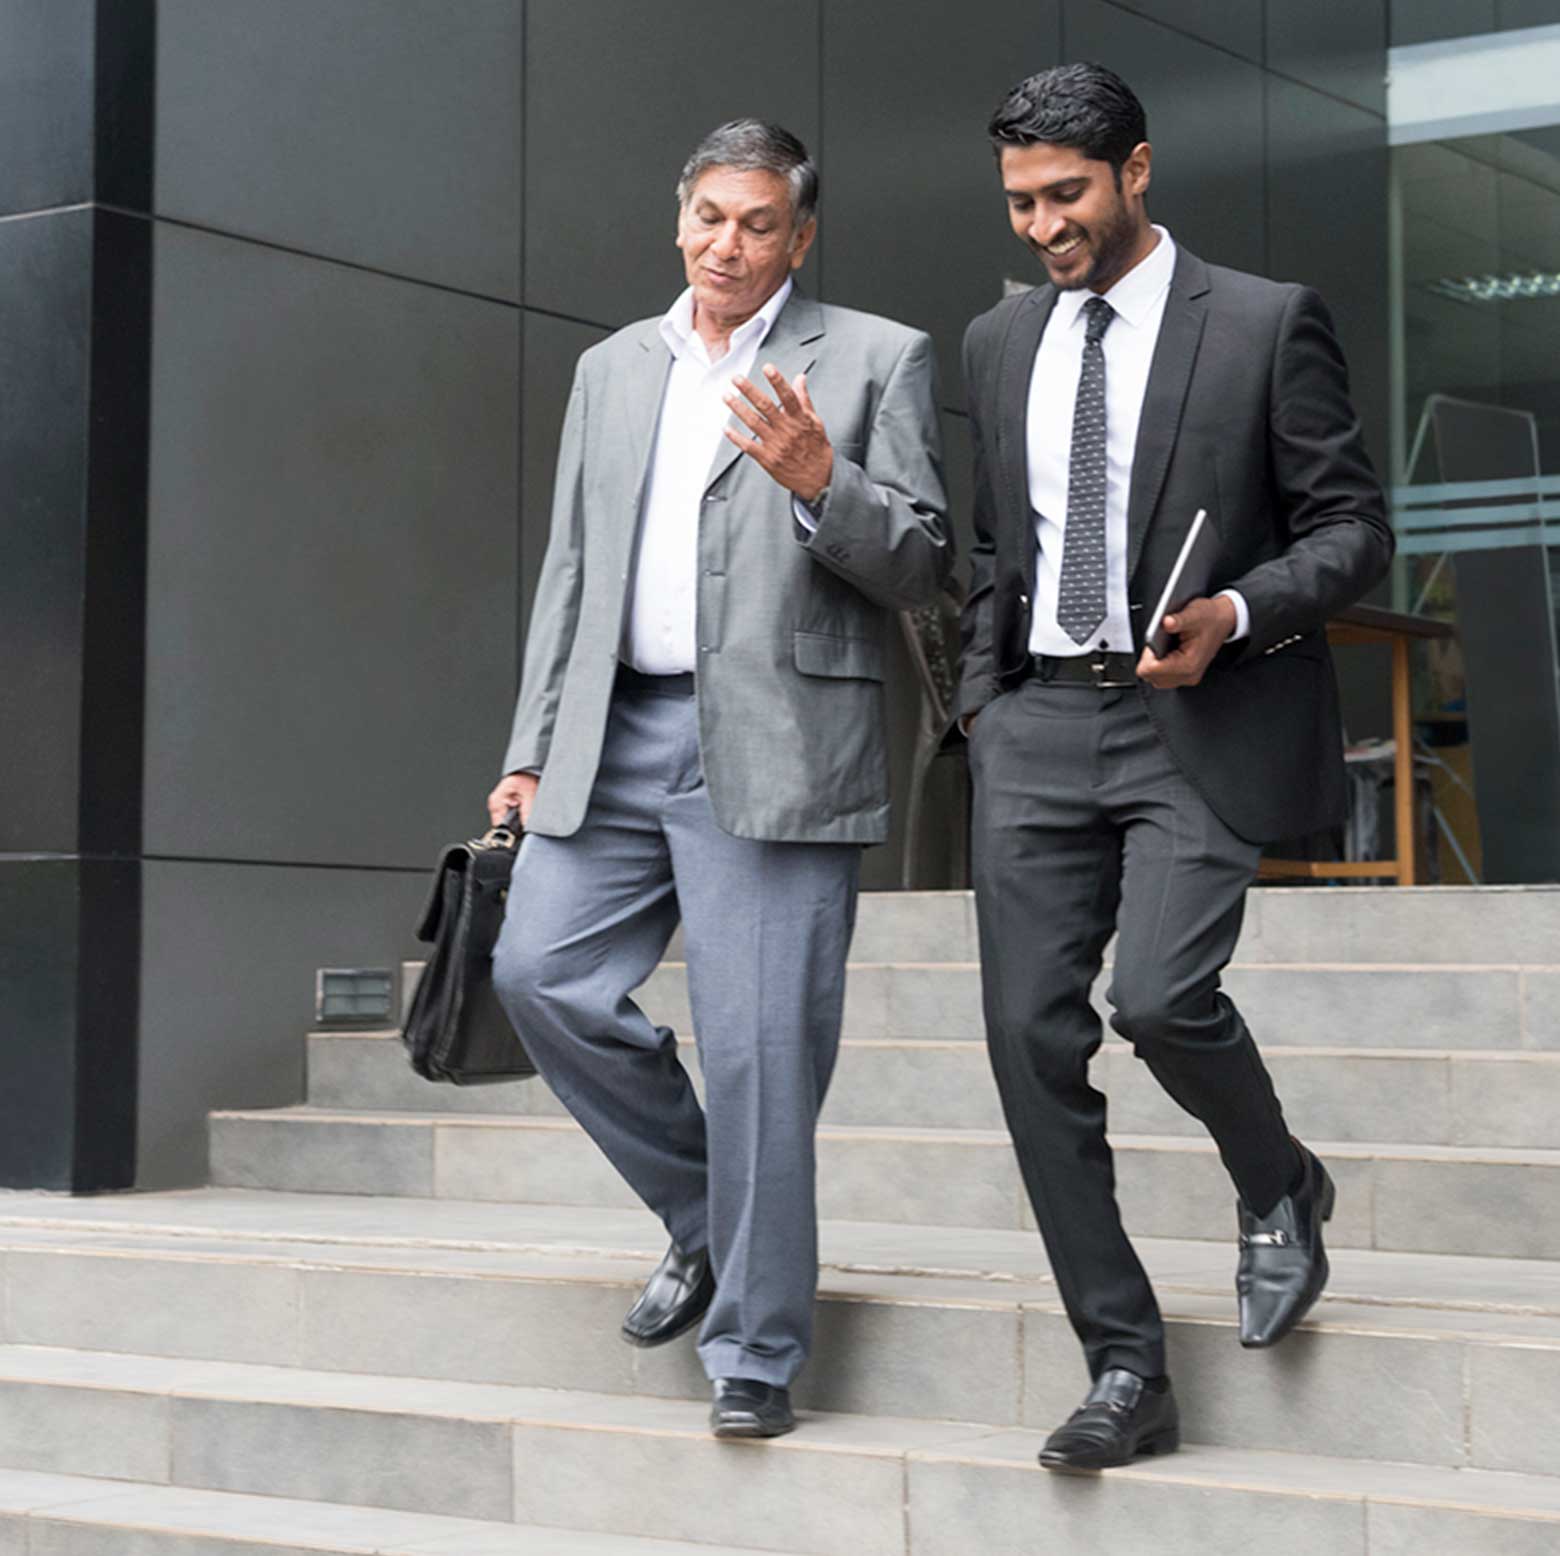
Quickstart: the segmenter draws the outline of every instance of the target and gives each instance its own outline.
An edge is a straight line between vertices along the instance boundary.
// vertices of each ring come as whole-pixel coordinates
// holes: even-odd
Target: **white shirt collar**
[[[1176,247],[1167,229],[1154,223],[1153,230],[1159,235],[1159,241],[1149,255],[1118,280],[1103,296],[1118,316],[1135,328],[1145,320],[1171,283],[1176,259]],[[1088,299],[1096,294],[1085,288],[1060,293],[1055,304],[1055,321],[1065,329],[1075,323]]]
[[[708,355],[703,340],[693,328],[694,300],[692,288],[688,286],[679,296],[659,323],[659,333],[675,358],[696,350],[707,361]],[[781,287],[776,290],[755,315],[733,331],[728,344],[728,356],[738,351],[749,342],[762,340],[768,333],[792,293],[794,280],[788,275]]]

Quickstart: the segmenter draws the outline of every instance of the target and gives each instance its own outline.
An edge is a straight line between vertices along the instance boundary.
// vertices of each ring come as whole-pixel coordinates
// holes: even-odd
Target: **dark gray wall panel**
[[[86,201],[92,199],[94,39],[96,0],[6,0],[0,7],[0,196],[0,215]]]
[[[1240,54],[1260,64],[1262,57],[1262,4],[1257,0],[1113,0],[1119,6]],[[1074,34],[1069,29],[1065,41],[1068,59],[1095,58],[1075,41]]]
[[[156,199],[159,213],[477,292],[518,300],[522,0],[399,0],[391,6],[380,0],[161,0],[158,31]]]
[[[0,761],[0,850],[72,851],[76,846],[81,694],[89,352],[93,227],[90,210],[0,221],[0,363],[4,363],[4,415],[0,417],[0,480],[4,484],[3,559],[0,574],[0,728],[6,732],[4,761]]]
[[[528,311],[524,320],[523,428],[521,478],[521,567],[520,598],[521,642],[550,533],[551,500],[558,446],[577,359],[583,351],[608,335],[608,330]]]
[[[76,1127],[74,1106],[80,868],[74,860],[0,860],[0,1187],[69,1188]]]
[[[1270,273],[1277,279],[1302,281],[1319,289],[1332,311],[1350,367],[1354,394],[1379,471],[1384,472],[1389,437],[1388,276],[1386,217],[1388,155],[1383,120],[1290,82],[1270,77],[1268,96]]]
[[[1496,0],[1390,0],[1389,22],[1391,46],[1401,46],[1487,32],[1496,28]]]
[[[410,931],[427,884],[423,874],[154,862],[145,868],[141,1014],[142,1037],[138,1185],[143,1188],[199,1183],[207,1176],[205,1113],[217,1108],[283,1106],[303,1096],[305,1035],[313,1019],[313,971],[320,966],[387,966],[421,953]]]
[[[826,131],[822,224],[828,235],[827,300],[893,316],[931,332],[938,345],[941,391],[946,404],[963,404],[959,348],[966,323],[1000,299],[1004,276],[1038,279],[1038,265],[1011,233],[985,127],[1003,93],[1021,77],[1059,62],[1058,0],[1024,4],[995,0],[950,7],[938,0],[850,0],[825,10],[823,90]]]
[[[206,234],[163,227],[156,248],[147,650],[146,853],[160,855],[422,866],[441,842],[478,822],[512,700],[517,570],[519,310]]]
[[[1560,24],[1560,0],[1496,0],[1497,25],[1502,30],[1509,30]]]
[[[1097,0],[1065,0],[1065,46],[1070,57],[1095,60],[1122,74],[1144,103],[1155,157],[1149,207],[1154,219],[1168,226],[1176,240],[1209,261],[1261,272],[1265,260],[1263,236],[1262,71],[1228,54]]]
[[[1279,3],[1266,6],[1267,67],[1384,116],[1387,108],[1385,87],[1387,34],[1386,0],[1308,0],[1302,5]]]
[[[619,0],[531,0],[527,8],[525,301],[528,305],[612,326],[664,310],[684,284],[680,254],[675,248],[675,181],[685,159],[701,135],[726,120],[747,115],[779,121],[819,155],[818,0],[736,12],[718,0],[667,0],[626,6]],[[820,249],[816,247],[803,272],[803,283],[818,289]]]

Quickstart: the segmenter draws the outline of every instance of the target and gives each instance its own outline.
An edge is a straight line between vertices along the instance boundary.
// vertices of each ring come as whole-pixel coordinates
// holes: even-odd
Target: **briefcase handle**
[[[490,828],[480,839],[481,845],[487,847],[517,848],[523,829],[520,823],[518,808],[512,807],[500,822]]]

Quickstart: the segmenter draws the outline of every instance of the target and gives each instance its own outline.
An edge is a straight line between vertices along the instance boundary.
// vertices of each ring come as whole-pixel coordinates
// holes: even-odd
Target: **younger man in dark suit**
[[[960,711],[974,779],[973,851],[988,1040],[1009,1126],[1057,1282],[1095,1381],[1081,1408],[1049,1438],[1040,1462],[1055,1469],[1098,1469],[1177,1447],[1179,1430],[1154,1292],[1120,1224],[1102,1094],[1089,1086],[1086,1067],[1102,1036],[1088,996],[1110,934],[1117,932],[1111,1020],[1171,1095],[1209,1128],[1238,1192],[1240,1342],[1267,1347],[1290,1331],[1320,1294],[1328,1273],[1321,1233],[1335,1194],[1322,1162],[1290,1136],[1268,1075],[1241,1015],[1220,989],[1263,841],[1314,831],[1341,819],[1344,789],[1336,689],[1323,624],[1384,576],[1394,546],[1327,312],[1315,292],[1204,264],[1147,219],[1151,159],[1143,108],[1124,81],[1096,65],[1044,70],[1012,90],[989,124],[1014,232],[1042,261],[1050,282],[975,319],[964,343],[976,461],[974,574],[965,613]],[[1197,510],[1205,509],[1221,543],[1215,585],[1166,621],[1175,645],[1162,660],[1146,646],[1151,612]]]

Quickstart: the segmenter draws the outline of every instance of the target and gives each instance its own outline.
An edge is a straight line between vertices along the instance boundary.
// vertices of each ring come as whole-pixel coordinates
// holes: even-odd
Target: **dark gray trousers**
[[[708,1375],[790,1384],[809,1349],[817,1271],[814,1130],[836,1059],[861,852],[857,846],[755,841],[729,836],[714,821],[701,770],[695,699],[619,687],[613,698],[603,755],[584,825],[570,838],[526,837],[516,862],[505,923],[495,953],[495,987],[543,1077],[686,1252],[710,1251],[718,1288],[700,1334],[699,1355]],[[693,1021],[707,1098],[702,1110],[669,1030],[654,1028],[630,995],[659,963],[680,916],[683,923]]]
[[[1268,1074],[1239,1012],[1220,990],[1220,975],[1235,946],[1260,851],[1227,829],[1176,767],[1143,707],[1145,692],[1048,683],[1034,677],[982,709],[969,742],[974,791],[972,846],[988,1044],[1009,1127],[1058,1286],[1094,1376],[1116,1365],[1149,1377],[1165,1372],[1163,1327],[1151,1286],[1122,1228],[1106,1131],[1106,1097],[1088,1082],[1088,1064],[1103,1035],[1089,996],[1112,931],[1118,934],[1110,989],[1111,1021],[1174,1099],[1208,1128],[1243,1200],[1263,1212],[1288,1188],[1298,1161]]]

